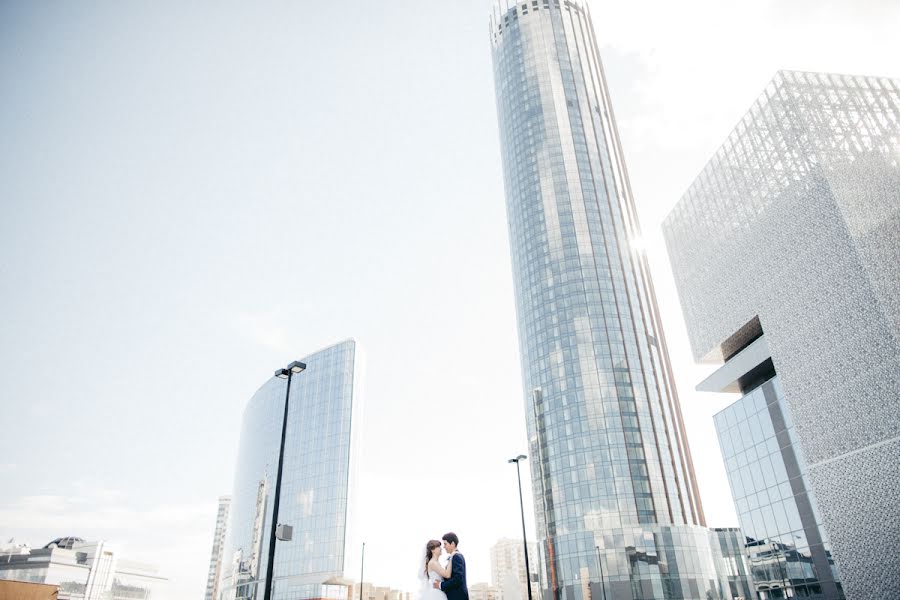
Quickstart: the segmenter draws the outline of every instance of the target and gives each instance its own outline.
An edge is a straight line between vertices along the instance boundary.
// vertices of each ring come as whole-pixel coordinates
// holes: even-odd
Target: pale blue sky
[[[460,534],[474,582],[488,579],[487,549],[498,537],[519,535],[515,474],[506,459],[524,450],[521,388],[487,23],[488,0],[359,2],[46,2],[0,1],[0,428],[0,537],[40,545],[61,534],[108,538],[132,558],[154,562],[172,579],[172,600],[198,599],[203,591],[218,495],[230,493],[241,412],[246,401],[275,368],[342,338],[355,337],[367,355],[363,533],[367,540],[367,572],[380,584],[401,586],[411,577],[404,560],[425,540],[453,527]],[[705,369],[693,368],[657,225],[778,68],[898,76],[900,10],[892,2],[690,2],[591,3],[657,284],[710,525],[735,524],[709,416],[727,401],[691,391]],[[439,467],[452,430],[462,432],[453,449],[467,468],[453,502]]]

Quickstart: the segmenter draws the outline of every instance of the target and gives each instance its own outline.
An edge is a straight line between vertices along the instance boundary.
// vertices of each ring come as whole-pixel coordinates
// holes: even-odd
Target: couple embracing
[[[449,532],[442,537],[442,541],[430,540],[426,545],[423,569],[423,573],[428,582],[421,595],[421,600],[468,600],[469,596],[467,587],[464,556],[457,549],[459,541],[455,533]],[[445,567],[441,565],[440,560],[442,546],[450,558]]]

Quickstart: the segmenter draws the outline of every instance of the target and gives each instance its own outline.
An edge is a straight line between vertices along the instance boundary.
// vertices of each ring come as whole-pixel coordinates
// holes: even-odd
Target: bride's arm
[[[448,562],[447,567],[442,567],[437,559],[432,559],[429,564],[433,569],[445,579],[449,578],[451,576],[452,568],[452,561]]]

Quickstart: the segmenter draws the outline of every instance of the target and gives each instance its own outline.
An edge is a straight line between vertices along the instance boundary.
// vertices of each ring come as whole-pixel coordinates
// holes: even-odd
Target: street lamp
[[[363,541],[362,546],[361,568],[360,585],[360,591],[359,600],[363,600],[364,573],[365,544]]]
[[[300,373],[306,369],[306,363],[295,361],[289,364],[287,368],[279,369],[274,373],[276,377],[287,380],[282,429],[281,433],[273,509],[271,531],[269,543],[267,568],[264,595],[264,600],[271,600],[272,594],[276,540],[281,538],[288,542],[291,538],[291,530],[279,527],[278,518],[286,433],[288,418],[290,388],[293,375]]]
[[[524,554],[526,573],[526,583],[528,594],[528,600],[532,600],[532,591],[529,561],[528,554],[526,532],[525,525],[524,508],[522,496],[521,478],[519,466],[519,462],[528,458],[523,453],[518,456],[507,461],[510,463],[515,463],[517,472],[519,496],[520,500],[520,509],[522,522],[523,536]]]
[[[599,544],[596,548],[597,554],[597,559],[599,568],[601,584],[602,596],[602,600],[606,600],[605,582],[604,577],[601,556],[601,550]]]
[[[779,572],[782,583],[782,596],[785,598],[790,598],[794,596],[787,568],[786,545],[782,544],[783,548],[779,548],[777,543],[773,542],[773,548],[777,549],[776,561],[779,567]]]

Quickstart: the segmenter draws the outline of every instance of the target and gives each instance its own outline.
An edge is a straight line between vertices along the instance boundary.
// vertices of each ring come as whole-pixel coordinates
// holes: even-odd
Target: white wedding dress
[[[421,600],[447,600],[446,593],[439,589],[435,589],[433,586],[433,581],[443,581],[443,578],[436,572],[432,569],[429,569],[427,583],[422,592],[421,596]]]

